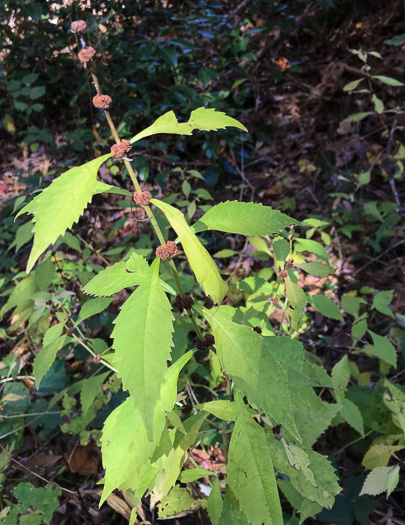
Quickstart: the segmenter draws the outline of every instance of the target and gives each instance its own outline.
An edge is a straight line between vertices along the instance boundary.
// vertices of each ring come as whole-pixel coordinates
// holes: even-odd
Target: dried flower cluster
[[[82,32],[86,30],[87,26],[86,22],[83,20],[72,21],[71,27],[72,31],[77,32]]]
[[[163,246],[159,246],[156,250],[156,257],[160,258],[161,260],[165,260],[172,257],[178,253],[178,250],[175,242],[171,241],[167,241],[167,244],[165,248]]]
[[[194,300],[193,299],[190,295],[184,295],[186,296],[182,297],[179,295],[177,295],[174,302],[175,306],[176,306],[181,309],[185,309],[187,310],[191,309],[194,304]]]
[[[95,52],[94,48],[89,46],[90,47],[85,47],[79,51],[81,52],[78,53],[78,57],[80,61],[86,63],[90,61],[95,54]]]
[[[140,193],[136,192],[133,193],[133,199],[134,203],[143,206],[147,206],[152,198],[152,194],[148,191],[144,191]]]
[[[116,158],[122,158],[131,148],[132,147],[130,141],[126,140],[127,139],[122,139],[120,143],[121,144],[116,144],[112,146],[110,151],[114,156]]]
[[[206,334],[204,337],[204,341],[198,340],[196,344],[196,348],[199,350],[204,350],[215,344],[215,339],[213,335],[211,334]]]
[[[93,97],[93,105],[97,108],[103,109],[107,109],[110,105],[112,101],[111,97],[107,95],[99,94],[98,94]]]

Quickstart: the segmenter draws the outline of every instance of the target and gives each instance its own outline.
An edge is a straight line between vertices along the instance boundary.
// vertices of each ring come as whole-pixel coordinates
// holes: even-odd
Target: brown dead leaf
[[[279,57],[275,62],[275,64],[279,70],[280,69],[283,72],[290,68],[291,66],[290,62],[284,57]]]
[[[63,457],[60,455],[39,454],[28,459],[26,465],[31,468],[43,468],[48,469],[54,466]]]
[[[100,458],[100,452],[94,441],[90,441],[87,446],[77,445],[63,455],[63,456],[71,473],[78,473],[84,475],[95,474],[99,472],[101,459]]]

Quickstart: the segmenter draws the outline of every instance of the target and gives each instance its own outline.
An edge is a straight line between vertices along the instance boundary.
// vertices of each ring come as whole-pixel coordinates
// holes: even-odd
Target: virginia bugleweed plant
[[[346,397],[346,387],[353,372],[346,355],[337,363],[330,377],[312,354],[306,351],[299,339],[306,303],[329,318],[344,321],[337,303],[325,296],[307,295],[298,283],[299,271],[322,278],[334,274],[323,245],[298,235],[300,229],[321,227],[322,222],[312,217],[301,223],[280,212],[260,204],[229,201],[213,206],[191,226],[179,209],[143,190],[131,165],[131,149],[141,139],[158,134],[192,135],[194,130],[211,131],[229,127],[247,131],[241,123],[221,112],[202,107],[192,111],[189,120],[180,124],[171,110],[128,141],[119,137],[108,109],[114,97],[103,93],[92,65],[95,49],[85,46],[79,53],[79,59],[90,70],[96,92],[92,104],[103,110],[116,143],[108,153],[61,175],[17,214],[32,213],[34,240],[26,271],[32,276],[44,266],[32,270],[39,259],[49,260],[48,249],[80,218],[95,194],[118,193],[132,198],[134,205],[144,209],[159,243],[151,264],[136,251],[102,270],[83,287],[89,297],[74,325],[68,328],[69,316],[59,312],[58,322],[46,331],[42,347],[33,364],[37,388],[69,337],[81,339],[79,322],[104,310],[110,303],[109,297],[125,289],[133,290],[114,321],[112,352],[98,353],[86,345],[104,372],[96,376],[96,389],[116,374],[128,396],[106,419],[101,436],[102,459],[105,470],[100,506],[116,488],[125,492],[134,504],[130,522],[134,524],[141,499],[149,496],[149,508],[158,507],[159,517],[164,518],[187,509],[205,507],[213,525],[244,524],[283,525],[279,491],[300,514],[300,522],[333,505],[340,488],[333,464],[312,446],[338,416],[364,436],[364,427],[356,404]],[[246,236],[254,247],[272,257],[275,268],[237,284],[238,291],[252,293],[245,306],[233,307],[227,297],[232,278],[225,282],[212,258],[197,236],[210,230]],[[181,377],[182,369],[204,352],[219,376],[227,382],[226,394],[215,400],[200,403],[193,398],[191,412],[182,409],[186,395]],[[223,449],[227,460],[226,477],[201,468],[183,468],[190,450],[213,420],[222,420]],[[133,183],[134,193],[97,181],[98,168],[110,158],[124,163]],[[184,293],[176,261],[182,251],[203,292],[194,297]],[[353,337],[362,337],[367,330],[366,314],[359,316],[360,299],[347,296],[342,303],[342,309],[355,318]],[[178,324],[189,323],[188,333],[195,332],[195,349],[180,355],[176,350],[174,333]],[[368,353],[396,366],[395,348],[383,347],[378,335],[371,332],[375,346],[368,345]],[[208,499],[192,497],[187,484],[204,478],[211,488]],[[387,405],[395,415],[401,392],[386,379]],[[373,307],[389,316],[390,294],[377,298]],[[267,318],[277,307],[283,310],[278,332],[270,325]],[[384,490],[392,491],[399,467],[378,467],[390,469]],[[174,232],[168,241],[157,214],[163,214]],[[73,31],[82,32],[86,24],[80,20],[72,24]],[[310,251],[319,262],[307,262],[301,253]],[[162,279],[170,272],[175,288]],[[203,295],[212,299],[213,305],[209,309]],[[26,289],[35,291],[35,277]],[[4,312],[15,306],[9,301]]]

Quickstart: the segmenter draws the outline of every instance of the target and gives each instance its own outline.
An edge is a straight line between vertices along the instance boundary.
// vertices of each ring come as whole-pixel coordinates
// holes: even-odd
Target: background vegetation
[[[156,245],[142,214],[126,196],[97,196],[77,226],[58,241],[49,255],[27,278],[25,269],[32,242],[31,222],[14,221],[17,211],[59,174],[109,150],[111,137],[102,112],[92,106],[93,89],[89,72],[79,64],[80,36],[70,31],[72,20],[87,20],[86,42],[96,48],[96,71],[104,89],[114,99],[111,109],[122,136],[132,136],[169,109],[185,120],[197,106],[212,107],[238,118],[249,130],[249,135],[230,130],[187,137],[159,137],[138,142],[132,164],[145,188],[180,207],[187,217],[196,219],[213,204],[226,199],[263,202],[300,220],[312,215],[320,219],[301,234],[300,247],[339,269],[333,276],[317,277],[301,274],[301,284],[310,296],[325,295],[339,306],[331,310],[313,300],[304,314],[305,325],[298,336],[315,361],[331,372],[346,407],[316,444],[316,451],[328,456],[337,470],[342,490],[333,508],[305,522],[376,523],[386,516],[394,523],[403,523],[404,510],[405,388],[404,384],[405,336],[403,190],[404,132],[403,83],[405,14],[402,1],[279,1],[274,0],[96,2],[1,1],[0,99],[2,106],[1,148],[3,152],[0,215],[0,327],[1,449],[0,462],[2,490],[0,517],[6,523],[39,523],[126,523],[132,504],[121,494],[114,495],[98,510],[101,465],[97,442],[104,420],[125,397],[118,380],[106,373],[90,354],[101,354],[109,348],[112,322],[127,293],[102,300],[94,310],[86,312],[83,286],[103,267],[135,251],[149,259]],[[206,239],[208,249],[232,284],[232,305],[268,304],[272,259],[268,244],[249,243],[241,236],[214,235]],[[223,373],[207,354],[190,362],[182,379],[188,395],[182,410],[191,412],[193,392],[208,401],[224,394]],[[224,473],[221,428],[214,417],[203,438],[189,454],[189,464]],[[46,343],[44,333],[63,322],[67,336],[55,362],[37,389],[32,378],[32,360]],[[129,176],[116,164],[108,163],[99,170],[102,181],[129,189]],[[167,523],[206,523],[205,510],[191,502],[178,518],[167,519]],[[273,306],[257,324],[270,333],[284,323],[280,308]],[[390,467],[374,488],[376,496],[359,494],[371,469]],[[186,327],[175,334],[177,358],[194,344],[195,334]],[[298,503],[285,492],[283,501],[286,523],[299,523]],[[193,276],[184,271],[180,276],[185,290],[198,294]],[[197,498],[205,488],[200,481],[193,487]],[[145,522],[158,519],[145,508]]]

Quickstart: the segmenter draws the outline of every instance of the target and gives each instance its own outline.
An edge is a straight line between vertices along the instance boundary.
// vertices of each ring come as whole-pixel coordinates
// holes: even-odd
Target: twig
[[[367,267],[374,262],[375,262],[388,253],[405,242],[405,239],[402,239],[402,240],[390,247],[379,255],[368,262],[356,271],[353,275],[357,275],[359,273]]]

